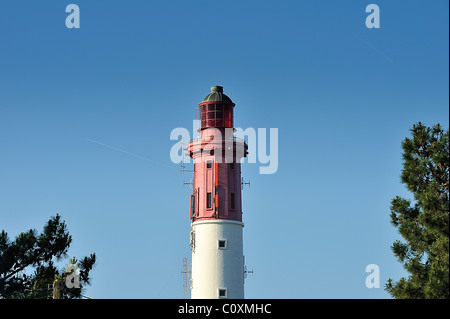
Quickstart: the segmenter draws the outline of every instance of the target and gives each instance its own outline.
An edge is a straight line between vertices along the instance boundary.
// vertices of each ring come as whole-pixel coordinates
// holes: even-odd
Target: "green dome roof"
[[[211,89],[211,93],[204,98],[202,102],[217,101],[221,101],[226,102],[233,103],[232,101],[227,95],[223,94],[223,87],[221,86],[212,86]]]

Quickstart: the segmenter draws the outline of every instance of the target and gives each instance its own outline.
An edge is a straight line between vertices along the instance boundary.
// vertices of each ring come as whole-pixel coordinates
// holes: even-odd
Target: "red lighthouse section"
[[[199,104],[201,117],[201,137],[190,141],[187,147],[188,153],[194,161],[193,195],[191,195],[190,216],[193,222],[201,220],[222,219],[238,221],[242,222],[241,174],[241,158],[246,156],[248,147],[244,140],[237,138],[233,136],[233,109],[235,105],[228,96],[224,95],[222,86],[213,86],[209,95]]]
[[[235,105],[230,98],[223,93],[223,86],[212,86],[211,89],[211,93],[207,95],[199,105],[200,111],[201,129],[212,127],[217,128],[233,128],[233,109]]]

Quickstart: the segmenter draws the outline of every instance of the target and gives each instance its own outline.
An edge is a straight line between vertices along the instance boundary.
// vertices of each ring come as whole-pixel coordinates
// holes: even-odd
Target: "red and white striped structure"
[[[192,257],[191,286],[191,298],[195,299],[202,298],[231,298],[240,299],[244,298],[244,267],[243,244],[242,204],[241,193],[241,168],[240,161],[247,153],[247,145],[244,141],[233,136],[233,113],[235,105],[228,96],[224,95],[222,86],[213,86],[209,95],[205,97],[199,105],[201,121],[201,136],[190,141],[187,147],[188,154],[194,161],[193,192],[190,203],[190,217],[192,221],[191,243]]]

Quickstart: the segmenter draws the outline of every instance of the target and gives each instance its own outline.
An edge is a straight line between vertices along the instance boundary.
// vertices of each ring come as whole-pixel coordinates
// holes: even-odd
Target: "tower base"
[[[216,299],[220,298],[239,299],[244,299],[244,267],[243,244],[243,223],[238,221],[214,219],[215,220],[208,220],[196,221],[192,223],[191,241],[192,257],[191,290],[191,299]]]

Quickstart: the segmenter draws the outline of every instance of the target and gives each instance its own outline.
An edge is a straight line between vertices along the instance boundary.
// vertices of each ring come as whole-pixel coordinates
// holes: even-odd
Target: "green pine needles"
[[[449,130],[445,132],[439,124],[431,128],[423,125],[419,122],[411,128],[412,138],[405,138],[402,144],[404,161],[401,176],[401,180],[414,195],[414,203],[398,196],[391,201],[391,222],[399,231],[404,241],[396,240],[391,247],[394,254],[410,274],[410,278],[402,278],[396,283],[389,279],[385,289],[395,298],[434,298],[449,298]]]
[[[96,261],[96,255],[92,254],[79,260],[71,258],[65,269],[58,270],[54,263],[68,256],[68,250],[72,241],[72,237],[69,233],[65,222],[58,214],[46,222],[42,234],[33,229],[19,234],[14,240],[10,240],[5,230],[0,231],[0,298],[23,299],[46,299],[52,297],[52,286],[58,283],[58,299],[75,298],[82,298],[83,287],[90,284],[90,273]]]

